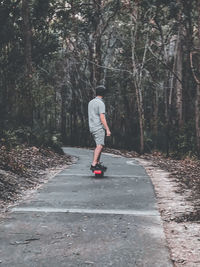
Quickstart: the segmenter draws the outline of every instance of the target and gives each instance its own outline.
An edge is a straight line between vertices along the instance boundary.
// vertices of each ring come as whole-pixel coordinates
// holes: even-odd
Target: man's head
[[[104,97],[107,93],[107,90],[104,85],[100,85],[96,87],[96,96],[100,96]]]

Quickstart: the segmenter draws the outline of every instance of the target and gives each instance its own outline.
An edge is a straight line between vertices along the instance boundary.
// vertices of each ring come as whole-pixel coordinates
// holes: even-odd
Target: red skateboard
[[[104,172],[105,171],[101,170],[97,169],[99,170],[94,170],[93,172],[95,175],[95,177],[103,177],[104,176]]]

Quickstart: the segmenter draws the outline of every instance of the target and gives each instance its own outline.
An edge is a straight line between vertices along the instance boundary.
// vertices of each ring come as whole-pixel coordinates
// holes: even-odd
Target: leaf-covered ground
[[[146,156],[146,159],[149,159],[154,162],[155,165],[169,172],[170,174],[170,178],[177,183],[178,187],[176,192],[181,194],[181,195],[185,196],[186,200],[190,202],[194,209],[193,211],[174,218],[178,222],[190,221],[193,222],[200,222],[200,161],[187,158],[183,160],[175,160],[168,158],[163,157],[159,154],[155,155]]]
[[[24,192],[34,188],[45,181],[45,179],[48,179],[49,175],[71,164],[73,160],[73,158],[67,155],[61,155],[56,153],[49,149],[45,148],[38,148],[33,146],[31,147],[23,145],[8,150],[5,146],[0,146],[0,210],[4,209],[7,205],[12,203],[19,199]]]

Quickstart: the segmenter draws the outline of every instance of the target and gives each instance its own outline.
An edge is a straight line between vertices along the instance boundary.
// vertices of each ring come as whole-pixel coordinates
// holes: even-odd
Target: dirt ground
[[[106,149],[105,152],[116,154],[131,158],[135,158],[144,167],[151,178],[153,183],[157,200],[158,206],[163,222],[163,224],[172,260],[175,267],[200,267],[200,161],[191,159],[177,160],[166,158],[157,152],[150,154],[140,156],[134,151],[130,152],[111,149]],[[49,149],[24,146],[17,147],[8,151],[6,147],[2,146],[0,148],[0,213],[2,217],[8,207],[26,195],[30,190],[35,190],[54,176],[55,174],[73,163],[75,159],[68,155],[61,155],[56,153]]]

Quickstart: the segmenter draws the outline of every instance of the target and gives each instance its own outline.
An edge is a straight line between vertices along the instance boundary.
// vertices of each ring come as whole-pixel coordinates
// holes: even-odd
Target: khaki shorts
[[[94,132],[92,132],[93,137],[95,142],[96,142],[96,145],[100,145],[104,146],[105,144],[105,131],[104,129],[100,129]]]

